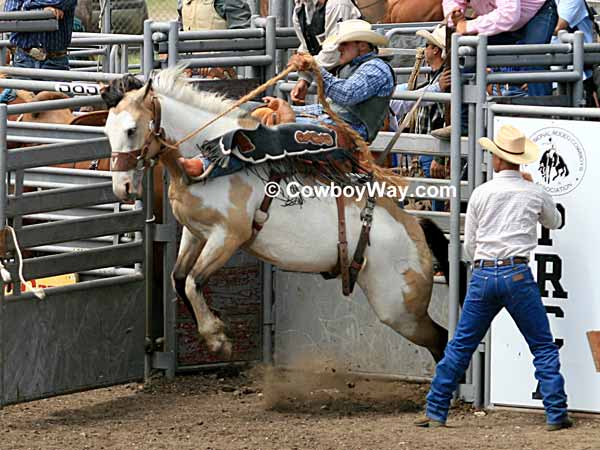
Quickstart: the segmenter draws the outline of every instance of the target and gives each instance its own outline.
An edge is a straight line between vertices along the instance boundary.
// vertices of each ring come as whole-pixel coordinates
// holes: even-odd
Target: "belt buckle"
[[[39,61],[45,61],[47,58],[47,53],[45,49],[41,48],[32,48],[29,52],[29,54],[34,60]]]
[[[498,260],[497,263],[498,266],[502,266],[504,263],[504,261],[502,260]]]

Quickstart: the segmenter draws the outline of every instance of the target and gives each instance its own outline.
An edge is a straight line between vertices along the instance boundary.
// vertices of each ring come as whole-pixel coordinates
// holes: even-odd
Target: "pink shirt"
[[[472,34],[493,35],[508,31],[515,31],[523,27],[537,12],[545,2],[547,0],[471,0],[470,5],[475,12],[477,17],[475,19],[467,21],[467,32]],[[456,8],[460,8],[463,12],[466,8],[466,0],[443,0],[443,5],[444,15],[447,17],[450,12]]]

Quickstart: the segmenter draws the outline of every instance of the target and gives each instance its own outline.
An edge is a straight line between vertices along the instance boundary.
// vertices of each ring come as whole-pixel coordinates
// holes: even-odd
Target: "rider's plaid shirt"
[[[4,7],[4,11],[21,11],[38,10],[47,7],[54,7],[64,12],[64,19],[58,20],[59,30],[50,32],[21,32],[11,33],[10,38],[10,42],[15,46],[27,49],[35,47],[43,48],[47,51],[53,52],[66,50],[70,43],[72,34],[74,17],[77,0],[6,0]]]
[[[346,107],[358,104],[372,97],[385,97],[391,94],[394,88],[394,81],[388,65],[381,59],[375,58],[365,63],[348,79],[337,78],[326,70],[321,67],[321,73],[324,83],[325,93],[332,102]],[[322,105],[318,104],[294,107],[293,108],[298,115],[304,114],[316,117],[320,121],[333,124],[332,120],[324,112]],[[366,140],[368,135],[366,126],[361,123],[349,124]],[[375,54],[371,52],[356,58],[349,64],[358,65]]]

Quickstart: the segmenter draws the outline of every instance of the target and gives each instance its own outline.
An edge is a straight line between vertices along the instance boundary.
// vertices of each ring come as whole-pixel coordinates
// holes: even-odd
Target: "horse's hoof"
[[[231,360],[232,356],[232,345],[230,341],[225,341],[224,343],[223,341],[219,355],[220,357],[225,360]]]
[[[227,360],[231,359],[232,353],[232,344],[228,339],[223,337],[224,338],[214,340],[208,344],[210,352],[216,355],[221,359]]]

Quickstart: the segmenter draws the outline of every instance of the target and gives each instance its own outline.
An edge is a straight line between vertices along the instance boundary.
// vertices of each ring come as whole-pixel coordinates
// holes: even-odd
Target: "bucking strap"
[[[253,234],[254,236],[261,231],[265,223],[268,218],[268,212],[274,197],[270,196],[265,193],[265,195],[259,207],[258,211],[262,212],[263,218],[259,222],[255,216],[252,224]],[[282,177],[279,175],[271,175],[269,179],[269,183],[273,182],[278,183],[281,181]]]
[[[352,291],[350,285],[350,279],[348,255],[348,245],[346,231],[345,205],[343,196],[337,196],[336,200],[338,216],[338,252],[339,264],[342,280],[342,288],[344,296],[349,296]]]

